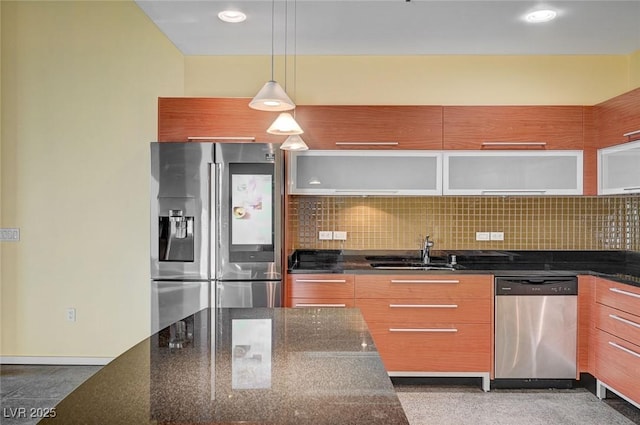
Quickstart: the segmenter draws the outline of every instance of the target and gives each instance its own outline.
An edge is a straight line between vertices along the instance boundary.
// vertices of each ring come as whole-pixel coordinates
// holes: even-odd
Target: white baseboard
[[[65,357],[45,356],[47,357],[39,356],[0,356],[0,364],[27,365],[98,365],[102,366],[107,364],[114,359],[111,357]]]

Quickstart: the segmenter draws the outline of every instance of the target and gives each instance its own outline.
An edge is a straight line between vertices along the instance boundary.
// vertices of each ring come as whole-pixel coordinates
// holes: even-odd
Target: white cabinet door
[[[293,152],[289,159],[289,193],[294,194],[323,195],[438,195],[442,193],[441,152],[404,150],[400,151],[377,151],[373,150],[359,151],[313,151]]]
[[[598,195],[640,193],[640,141],[636,141],[601,149],[598,152]]]
[[[581,151],[546,151],[542,152],[520,151],[449,151],[444,153],[443,163],[444,183],[443,194],[448,195],[583,195],[583,156]]]

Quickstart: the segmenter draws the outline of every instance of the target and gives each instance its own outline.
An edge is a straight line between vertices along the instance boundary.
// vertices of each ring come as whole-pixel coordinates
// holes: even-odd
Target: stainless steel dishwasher
[[[538,380],[557,380],[576,379],[577,309],[577,276],[537,276],[519,277],[496,277],[495,282],[495,379]]]

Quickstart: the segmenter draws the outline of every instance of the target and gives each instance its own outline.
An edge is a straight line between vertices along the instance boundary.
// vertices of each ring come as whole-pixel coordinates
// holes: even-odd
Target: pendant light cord
[[[287,56],[288,28],[288,4],[289,0],[285,0],[285,4],[284,19],[285,23],[284,36],[284,87],[285,93],[287,90]]]
[[[271,41],[271,81],[275,81],[274,78],[274,44],[275,46],[274,37],[275,39],[274,31],[275,27],[274,23],[275,9],[275,0],[272,0],[271,21],[271,36],[272,34]]]

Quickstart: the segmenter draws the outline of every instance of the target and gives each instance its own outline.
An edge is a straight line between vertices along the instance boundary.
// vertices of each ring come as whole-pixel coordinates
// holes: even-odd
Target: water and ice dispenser
[[[166,261],[190,262],[194,261],[194,217],[185,215],[183,210],[179,209],[168,209],[168,215],[159,215],[159,233],[159,261]]]

